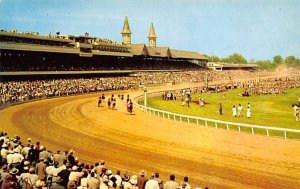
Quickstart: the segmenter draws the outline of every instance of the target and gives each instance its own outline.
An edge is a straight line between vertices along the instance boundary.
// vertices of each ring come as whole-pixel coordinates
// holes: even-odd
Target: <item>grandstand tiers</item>
[[[60,31],[53,35],[42,36],[37,32],[20,32],[16,30],[9,31],[3,30],[0,31],[0,58],[1,62],[0,69],[0,76],[8,75],[14,71],[13,75],[19,72],[45,72],[56,71],[64,73],[68,72],[81,71],[128,70],[164,70],[201,69],[207,62],[207,58],[197,52],[193,52],[170,49],[169,47],[156,47],[156,36],[153,23],[151,23],[149,35],[149,46],[142,44],[131,44],[131,32],[127,16],[126,15],[123,28],[121,33],[123,38],[122,44],[109,39],[105,39],[92,36],[87,32],[83,35],[60,35]]]

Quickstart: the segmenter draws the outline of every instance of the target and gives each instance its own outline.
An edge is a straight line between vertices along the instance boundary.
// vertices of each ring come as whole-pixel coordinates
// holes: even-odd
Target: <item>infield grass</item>
[[[238,94],[243,93],[243,89],[233,89],[226,92],[226,98],[223,98],[223,93],[212,93],[192,94],[192,101],[199,99],[199,96],[203,97],[205,101],[209,103],[202,107],[197,104],[192,102],[189,107],[186,105],[182,107],[180,99],[175,100],[164,100],[160,97],[148,98],[148,106],[150,107],[180,114],[196,116],[240,123],[244,123],[267,126],[296,129],[300,129],[300,121],[296,123],[293,111],[292,104],[298,103],[298,99],[300,96],[300,89],[290,89],[287,94],[271,95],[253,95],[249,97],[243,97]],[[240,103],[243,107],[243,117],[232,117],[232,109],[233,105],[238,106]],[[246,118],[246,112],[248,101],[251,106],[251,118]],[[269,134],[282,137],[284,134],[281,132],[273,131]],[[223,115],[219,115],[219,104],[222,103],[223,109]],[[266,134],[266,130],[255,129],[255,132]],[[241,128],[241,131],[251,132],[251,128]],[[218,127],[226,129],[226,124],[218,124]],[[208,121],[208,126],[216,127],[214,123]],[[237,130],[237,126],[230,126],[230,129]],[[199,120],[199,124],[204,125],[204,121]],[[288,138],[293,138],[292,134],[288,133],[290,137]],[[196,122],[196,120],[190,120],[190,122]],[[174,119],[172,115],[169,119]],[[294,136],[296,138],[300,137],[300,136]],[[178,117],[175,118],[179,121]],[[182,121],[186,121],[184,118]]]

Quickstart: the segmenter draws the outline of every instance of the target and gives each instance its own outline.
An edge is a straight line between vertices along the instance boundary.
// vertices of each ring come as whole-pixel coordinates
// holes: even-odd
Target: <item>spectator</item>
[[[98,189],[99,187],[99,180],[95,178],[95,174],[93,171],[90,176],[90,178],[87,183],[87,188],[90,189]]]
[[[170,180],[165,183],[164,188],[165,189],[176,189],[180,186],[179,185],[176,181],[175,183],[175,175],[171,175],[170,178]]]
[[[146,182],[145,189],[160,189],[159,185],[157,181],[156,179],[155,181],[155,176],[156,175],[152,174],[150,179]]]

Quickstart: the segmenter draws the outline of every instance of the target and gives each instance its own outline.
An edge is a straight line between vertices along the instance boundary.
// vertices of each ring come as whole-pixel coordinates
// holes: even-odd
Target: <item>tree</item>
[[[288,64],[296,64],[297,63],[297,59],[293,56],[288,56],[287,58],[286,56],[285,63]]]
[[[56,33],[57,36],[61,34],[60,33],[59,31],[57,32]]]
[[[227,57],[223,58],[221,58],[221,62],[225,63],[229,63],[229,58]]]
[[[273,62],[273,63],[278,64],[280,64],[284,62],[282,57],[279,55],[275,56],[274,55]]]
[[[228,58],[229,63],[240,64],[246,64],[247,62],[247,60],[243,57],[244,56],[238,53],[233,53],[235,54],[230,55]]]
[[[218,56],[212,55],[211,56],[207,56],[208,60],[208,62],[220,62],[220,58]]]
[[[272,63],[270,60],[260,60],[256,61],[256,63],[259,67],[261,69],[273,69],[277,67],[277,64]]]

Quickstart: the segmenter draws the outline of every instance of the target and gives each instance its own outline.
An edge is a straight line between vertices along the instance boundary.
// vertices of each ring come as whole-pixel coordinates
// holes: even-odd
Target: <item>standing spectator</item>
[[[223,115],[223,111],[221,110],[223,110],[222,105],[222,103],[220,103],[219,110],[220,115]]]
[[[37,164],[36,165],[36,174],[37,174],[39,179],[43,181],[47,180],[46,179],[46,164],[44,163],[44,159],[41,158],[39,163]]]
[[[2,156],[2,161],[0,162],[1,164],[1,166],[5,164],[6,164],[7,160],[8,150],[8,145],[4,143],[2,146],[2,148],[0,152],[1,158]]]
[[[53,160],[55,164],[58,164],[58,166],[62,166],[63,164],[63,162],[66,158],[64,155],[60,154],[60,150],[57,150],[57,153],[53,155]]]
[[[188,176],[184,177],[184,179],[181,183],[181,188],[190,189],[191,189],[191,187],[189,183],[188,184],[189,178],[187,177]]]
[[[117,186],[120,187],[122,182],[122,176],[121,178],[120,173],[121,175],[120,170],[117,170],[116,175],[113,176],[117,179],[116,180]]]
[[[237,110],[235,106],[236,105],[233,105],[232,112],[233,117],[236,117],[237,115]]]
[[[99,180],[95,178],[95,174],[93,171],[90,176],[90,178],[87,183],[87,188],[90,189],[99,189]]]
[[[4,174],[2,178],[2,184],[1,189],[11,189],[11,184],[12,176],[11,175],[7,173],[8,174]]]
[[[143,169],[140,173],[140,177],[138,177],[137,182],[138,189],[145,189],[145,185],[148,179],[146,177],[145,179],[145,174],[146,174],[144,170]]]
[[[158,182],[159,186],[160,189],[163,189],[163,180],[159,178],[159,176],[160,178],[159,173],[155,173],[155,180]]]
[[[247,108],[247,112],[246,115],[248,119],[249,117],[250,119],[251,115],[250,107]]]
[[[70,149],[69,154],[67,157],[68,162],[69,162],[71,167],[75,165],[76,165],[75,158],[73,154],[75,153],[73,152],[75,151],[71,150]]]
[[[175,183],[175,175],[171,175],[170,177],[170,181],[167,181],[164,186],[164,189],[177,189],[179,185],[176,181]]]
[[[238,117],[242,117],[242,110],[243,108],[241,104],[239,104],[237,109],[238,111]]]
[[[29,143],[21,150],[21,154],[25,157],[23,158],[28,159],[28,155],[30,148],[30,144]]]
[[[40,146],[40,142],[36,142],[36,146],[34,148],[34,153],[35,161],[38,161],[39,160]]]
[[[139,189],[137,186],[137,177],[138,176],[135,175],[131,176],[130,180],[128,182],[126,181],[123,182],[123,185],[124,189]]]
[[[156,175],[152,174],[151,178],[146,182],[145,189],[160,189],[158,182],[155,180],[155,176]]]
[[[31,145],[31,146],[28,152],[28,160],[33,164],[34,163],[35,165],[35,154],[34,145]]]
[[[12,164],[13,166],[14,167],[18,169],[20,169],[21,163],[22,162],[24,158],[21,154],[17,152],[19,150],[14,149],[14,151],[12,151],[12,153],[10,157],[7,156],[7,162],[8,164]]]
[[[299,120],[299,108],[297,108],[295,112],[295,116],[297,123]]]
[[[297,105],[293,105],[293,107],[295,119],[298,123],[299,120],[299,107]]]
[[[41,159],[41,158],[48,161],[50,160],[50,155],[51,157],[50,153],[46,150],[46,147],[42,146],[40,148],[39,159]]]

